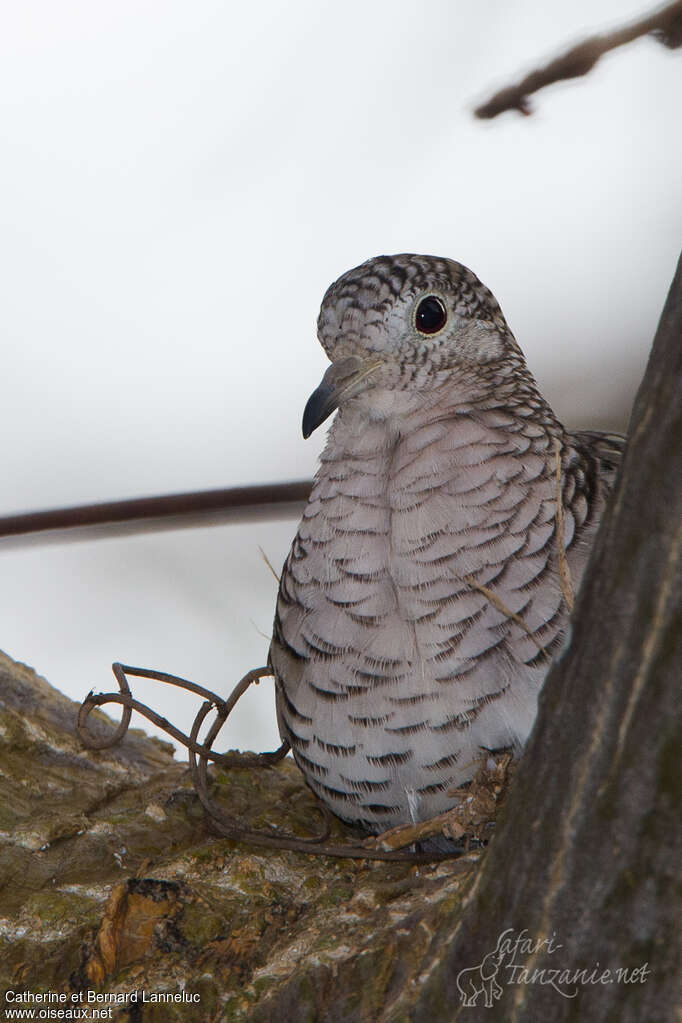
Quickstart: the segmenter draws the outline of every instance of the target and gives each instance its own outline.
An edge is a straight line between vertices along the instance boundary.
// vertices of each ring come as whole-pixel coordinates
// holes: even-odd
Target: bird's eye
[[[445,325],[447,321],[447,311],[441,299],[435,296],[427,296],[420,301],[417,307],[415,317],[415,324],[417,329],[420,333],[429,335],[434,334],[441,330]]]

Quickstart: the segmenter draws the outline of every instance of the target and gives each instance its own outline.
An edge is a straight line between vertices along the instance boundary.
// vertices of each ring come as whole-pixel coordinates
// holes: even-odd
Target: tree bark
[[[29,669],[0,654],[0,1010],[21,1009],[113,1008],[112,1019],[137,1023],[248,1021],[260,1010],[279,1019],[378,1020],[390,985],[416,977],[428,937],[457,906],[483,854],[431,865],[340,860],[251,847],[215,837],[207,824],[186,763],[174,762],[170,746],[131,730],[119,745],[97,752],[82,749],[74,730],[78,707]],[[214,799],[248,827],[306,835],[320,827],[315,799],[290,758],[269,769],[212,770]],[[89,718],[98,732],[112,731],[113,724],[98,710]],[[349,841],[339,821],[331,834],[334,841]],[[184,992],[192,1001],[166,1002],[162,998]],[[415,934],[406,924],[418,917],[421,925]],[[122,1001],[93,1001],[96,995]]]

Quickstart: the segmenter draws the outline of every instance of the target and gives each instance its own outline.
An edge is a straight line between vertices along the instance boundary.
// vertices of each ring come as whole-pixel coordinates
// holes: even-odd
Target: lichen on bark
[[[480,853],[431,866],[342,860],[240,846],[212,834],[190,781],[187,765],[173,759],[172,747],[132,729],[120,745],[100,752],[84,751],[73,732],[77,706],[29,669],[0,654],[0,823],[2,834],[0,849],[0,989],[18,992],[147,992],[148,997],[187,989],[201,996],[199,1003],[154,1003],[114,1010],[120,1020],[243,1020],[280,1003],[305,1005],[334,1019],[374,1019],[387,989],[418,971],[425,938],[458,905],[480,860]],[[313,797],[291,759],[267,770],[213,770],[215,792],[223,805],[254,827],[293,830],[306,835],[316,818]],[[98,730],[113,727],[99,710],[93,714]],[[337,823],[336,838],[344,837],[344,826]]]

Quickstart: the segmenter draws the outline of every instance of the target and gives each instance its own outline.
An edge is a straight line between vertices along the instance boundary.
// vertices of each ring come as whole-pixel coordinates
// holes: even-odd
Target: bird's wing
[[[626,440],[625,435],[599,431],[576,431],[572,435],[578,446],[588,451],[597,460],[599,477],[605,481],[609,489],[613,484],[625,450]]]

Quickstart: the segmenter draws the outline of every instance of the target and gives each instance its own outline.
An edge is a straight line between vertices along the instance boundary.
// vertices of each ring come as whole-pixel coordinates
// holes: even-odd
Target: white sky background
[[[645,39],[607,57],[587,78],[540,92],[531,119],[509,114],[488,123],[473,120],[471,107],[578,38],[645,12],[643,0],[585,0],[548,4],[538,0],[452,0],[261,3],[27,0],[2,6],[0,20],[0,326],[3,342],[0,424],[2,437],[0,513],[85,502],[312,476],[325,430],[304,443],[300,432],[301,410],[327,364],[314,332],[322,292],[338,275],[372,255],[408,250],[450,256],[472,267],[496,294],[544,392],[567,425],[624,428],[676,261],[682,233],[679,55]],[[74,698],[115,687],[108,666],[113,659],[169,670],[227,694],[242,673],[266,660],[276,586],[258,551],[259,543],[279,570],[297,525],[292,521],[246,527],[209,527],[128,538],[1,549],[0,646]],[[225,744],[264,749],[278,745],[271,684],[265,681],[241,708]],[[186,729],[197,703],[141,682],[134,690]]]

